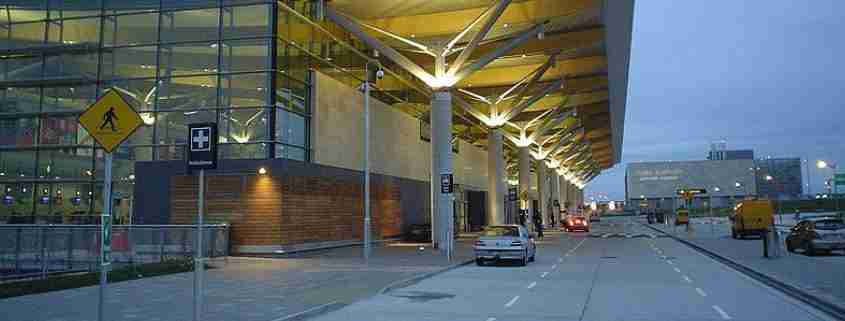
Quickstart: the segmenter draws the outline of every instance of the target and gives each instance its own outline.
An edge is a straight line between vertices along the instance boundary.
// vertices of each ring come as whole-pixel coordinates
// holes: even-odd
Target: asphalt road
[[[352,320],[573,320],[610,321],[637,320],[827,320],[823,314],[774,290],[764,286],[720,264],[669,238],[654,237],[652,231],[626,218],[608,220],[593,227],[592,233],[550,233],[540,244],[536,261],[523,268],[513,265],[481,266],[470,265],[441,274],[413,285],[355,303],[315,318],[321,321]]]
[[[837,251],[830,254],[814,256],[808,256],[802,253],[788,253],[781,243],[781,256],[777,258],[762,258],[762,241],[758,238],[754,238],[737,240],[730,237],[730,223],[726,220],[714,225],[701,223],[708,219],[702,219],[697,222],[693,220],[693,229],[689,232],[682,226],[678,227],[661,225],[652,225],[676,236],[685,239],[720,255],[774,278],[791,285],[834,304],[845,307],[845,252]],[[779,227],[782,233],[781,240],[785,239],[790,226],[794,223],[790,215],[783,220],[785,224]]]

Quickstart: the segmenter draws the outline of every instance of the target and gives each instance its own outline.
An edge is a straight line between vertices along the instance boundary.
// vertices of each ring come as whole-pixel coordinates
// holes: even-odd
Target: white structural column
[[[501,129],[496,128],[489,131],[488,136],[488,209],[486,219],[487,225],[499,225],[504,224],[504,202],[506,190],[505,164],[504,160],[503,137]]]
[[[546,163],[544,159],[536,160],[537,178],[537,194],[539,198],[539,211],[541,218],[541,223],[545,226],[549,226],[549,208],[551,204],[549,197],[550,188],[547,179],[548,175],[548,171]]]
[[[531,185],[530,167],[531,158],[530,151],[528,146],[518,146],[518,159],[519,181],[519,188],[520,210],[527,210],[526,227],[531,231],[533,231],[533,225],[532,220],[533,212],[531,199],[530,195],[531,193],[530,189]]]
[[[571,213],[571,212],[568,205],[570,200],[569,197],[569,183],[566,179],[565,177],[561,176],[560,179],[561,190],[560,193],[561,201],[560,199],[562,209],[566,211],[567,214]]]
[[[434,242],[449,255],[451,255],[453,226],[453,195],[441,193],[440,183],[441,175],[446,174],[453,174],[453,164],[451,143],[452,137],[452,117],[451,94],[448,90],[434,92],[431,104],[431,139],[432,171],[431,176],[433,206],[432,207],[434,233],[436,238]]]
[[[560,181],[561,177],[558,175],[556,170],[553,169],[550,171],[551,175],[551,193],[552,205],[554,205],[556,200],[560,206],[563,207],[563,201],[560,197]],[[550,213],[554,218],[553,222],[558,222],[560,219],[559,211],[560,207],[556,207],[552,206],[552,213]]]

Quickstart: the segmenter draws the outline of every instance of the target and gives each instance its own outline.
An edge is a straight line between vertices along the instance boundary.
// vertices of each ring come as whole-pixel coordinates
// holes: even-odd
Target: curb
[[[441,269],[411,277],[406,279],[395,281],[389,284],[378,292],[379,295],[388,293],[392,291],[413,285],[425,279],[427,279],[442,273],[450,271],[469,264],[474,262],[474,259],[467,259],[467,260]]]
[[[677,237],[671,234],[643,223],[643,225],[665,235],[703,254],[708,256],[740,273],[744,274],[764,284],[780,291],[785,294],[827,314],[834,319],[845,321],[845,307],[833,303],[786,283],[771,277],[726,257],[720,255],[694,243]]]
[[[334,301],[332,302],[321,305],[296,313],[272,320],[273,321],[291,321],[298,320],[296,321],[305,320],[326,313],[333,311],[338,310],[348,305],[340,302]]]

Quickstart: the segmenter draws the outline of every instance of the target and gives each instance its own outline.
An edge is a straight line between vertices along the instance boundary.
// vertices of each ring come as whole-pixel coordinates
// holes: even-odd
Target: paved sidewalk
[[[845,308],[845,255],[840,252],[825,256],[808,257],[802,254],[786,252],[785,246],[781,243],[781,257],[772,259],[762,257],[762,242],[759,238],[739,240],[730,238],[730,225],[726,224],[709,225],[705,224],[692,224],[693,232],[687,232],[684,226],[675,227],[658,224],[651,225],[678,237],[691,241],[697,245],[719,254],[756,271],[779,280]],[[781,240],[786,239],[785,231],[779,228],[782,232]]]
[[[451,262],[425,244],[393,244],[375,247],[368,264],[361,259],[361,247],[349,247],[298,254],[288,258],[229,258],[227,263],[215,262],[220,268],[207,271],[205,278],[205,312],[202,319],[214,321],[242,320],[247,321],[273,321],[317,307],[329,304],[340,306],[377,294],[384,287],[394,282],[442,269],[469,259],[471,255],[471,243],[463,241],[456,246],[456,259]],[[107,295],[106,320],[184,321],[192,319],[193,273],[182,273],[166,276],[109,284]],[[73,321],[96,320],[98,287],[88,287],[0,300],[0,310],[4,320],[27,321]]]

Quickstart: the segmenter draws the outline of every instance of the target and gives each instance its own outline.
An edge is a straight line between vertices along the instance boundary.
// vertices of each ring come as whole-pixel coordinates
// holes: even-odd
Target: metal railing
[[[9,224],[0,226],[0,279],[34,276],[46,277],[48,273],[76,271],[94,271],[99,269],[100,233],[100,225],[45,225]],[[175,258],[194,257],[196,225],[114,225],[112,235],[112,262],[115,267],[137,264],[160,262]],[[222,225],[203,225],[203,248],[207,258],[229,256],[229,225]]]

